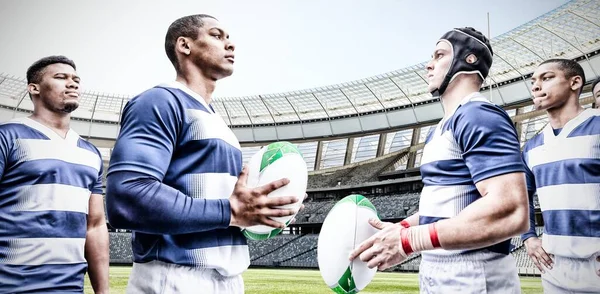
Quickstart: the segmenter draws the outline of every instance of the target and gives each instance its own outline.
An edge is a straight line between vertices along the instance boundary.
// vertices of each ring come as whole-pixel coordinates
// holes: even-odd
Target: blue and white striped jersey
[[[57,292],[62,293],[83,291],[84,276],[87,266],[84,254],[89,199],[91,194],[102,194],[102,163],[99,151],[90,143],[83,140],[71,129],[64,139],[47,127],[29,118],[19,118],[0,125],[0,293],[31,292]]]
[[[419,221],[421,225],[456,216],[467,206],[482,197],[474,185],[480,181],[504,174],[525,171],[525,167],[520,155],[520,148],[515,129],[510,118],[504,110],[490,102],[478,92],[466,96],[454,112],[438,123],[436,127],[432,128],[426,140],[420,168],[424,185],[421,195],[419,207]],[[510,239],[485,248],[493,252],[509,254]],[[466,251],[437,249],[430,251],[424,251],[422,255],[446,255],[463,253]]]
[[[575,258],[588,258],[600,250],[600,109],[587,109],[565,124],[556,136],[549,123],[541,133],[530,139],[525,145],[523,151],[523,157],[528,167],[527,176],[528,189],[530,194],[537,193],[544,222],[544,234],[542,240],[544,249],[549,253],[560,256]],[[521,236],[524,240],[535,235],[533,226],[529,232]],[[529,216],[533,219],[533,213]]]
[[[214,269],[226,276],[241,274],[249,265],[249,255],[246,240],[239,228],[229,227],[230,215],[229,199],[242,168],[242,153],[238,140],[220,116],[203,98],[179,82],[171,82],[148,90],[129,101],[123,112],[121,132],[112,154],[109,169],[108,190],[112,192],[112,175],[118,172],[136,172],[154,179],[171,188],[171,192],[145,197],[143,191],[132,201],[151,201],[152,197],[163,197],[164,203],[174,203],[165,207],[158,207],[159,214],[146,215],[142,212],[132,212],[138,219],[155,220],[169,214],[183,212],[175,211],[178,199],[191,203],[200,204],[199,210],[190,212],[197,219],[187,234],[176,233],[179,228],[172,228],[172,234],[158,234],[155,228],[139,228],[133,232],[133,245],[134,261],[140,263],[156,260],[175,264]],[[107,203],[110,222],[110,210],[119,204]]]

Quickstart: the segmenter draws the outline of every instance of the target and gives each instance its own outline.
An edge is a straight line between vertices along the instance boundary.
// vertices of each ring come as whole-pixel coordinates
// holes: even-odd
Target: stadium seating
[[[132,246],[131,242],[132,234],[130,233],[121,233],[109,232],[109,248],[110,264],[131,264],[133,261]]]
[[[308,189],[312,189],[327,188],[339,186],[356,186],[364,183],[376,181],[378,175],[387,170],[393,168],[393,165],[408,153],[408,148],[379,157],[361,162],[355,163],[341,167],[332,168],[325,171],[315,171],[310,174],[308,182]]]
[[[307,268],[318,268],[317,257],[317,252],[316,248],[299,255],[287,261],[280,263],[279,266],[284,267]]]
[[[262,257],[272,252],[278,248],[284,247],[288,243],[301,236],[296,235],[288,235],[282,234],[268,240],[254,241],[256,240],[248,240],[249,251],[250,255],[250,260],[252,261]]]
[[[270,253],[253,261],[253,265],[272,266],[278,266],[282,263],[290,260],[316,248],[317,245],[318,235],[314,234],[304,235],[289,242],[284,246],[277,248]],[[275,239],[265,240],[266,241],[270,241]]]
[[[391,219],[404,218],[410,215],[408,212],[414,208],[418,207],[419,198],[419,194],[415,193],[410,194],[406,194],[398,195],[397,194],[384,196],[368,197],[377,210],[379,215],[381,219]]]

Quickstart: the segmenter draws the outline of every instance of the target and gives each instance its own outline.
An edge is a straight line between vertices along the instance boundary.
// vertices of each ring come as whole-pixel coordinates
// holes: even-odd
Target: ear
[[[478,61],[477,57],[473,54],[472,53],[468,55],[465,59],[465,60],[468,64],[472,64]]]
[[[176,40],[175,49],[176,51],[184,55],[189,55],[191,50],[189,44],[189,39],[184,37],[180,37]]]
[[[40,93],[40,88],[39,84],[31,83],[29,83],[27,87],[27,89],[30,95],[32,96],[39,95]]]
[[[583,87],[583,81],[581,76],[575,75],[577,76],[572,77],[571,80],[571,89],[574,91],[579,91],[579,89]]]

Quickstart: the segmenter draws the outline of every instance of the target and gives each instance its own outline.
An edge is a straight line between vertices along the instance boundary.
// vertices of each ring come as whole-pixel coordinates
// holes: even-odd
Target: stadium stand
[[[280,263],[281,268],[282,267],[307,268],[318,268],[317,257],[317,250],[318,249],[314,248],[291,259],[287,261]]]
[[[377,181],[377,176],[383,172],[394,167],[394,164],[399,161],[408,154],[410,148],[406,148],[401,150],[379,157],[340,167],[333,168],[312,172],[310,175],[308,183],[308,189],[313,189],[326,188],[340,186],[354,186],[374,181]]]
[[[271,252],[257,259],[252,262],[253,265],[270,266],[278,266],[282,263],[290,260],[316,248],[317,245],[318,235],[314,234],[308,234],[292,240],[292,241],[287,243],[286,246],[279,247],[275,249]],[[276,238],[263,241],[270,242]]]
[[[123,233],[109,232],[109,248],[110,264],[131,264],[133,261],[131,242],[132,234],[130,233]]]
[[[299,235],[291,235],[281,234],[277,236],[268,240],[269,241],[248,240],[249,249],[250,255],[250,260],[253,261],[258,259],[270,253],[279,248],[282,248],[294,240],[300,237]]]

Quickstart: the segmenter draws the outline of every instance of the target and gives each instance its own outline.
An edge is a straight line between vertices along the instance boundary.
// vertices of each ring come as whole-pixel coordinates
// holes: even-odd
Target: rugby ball
[[[368,199],[361,195],[349,195],[335,204],[326,217],[319,235],[317,249],[318,264],[321,275],[327,285],[336,293],[356,293],[364,289],[371,282],[378,268],[369,269],[366,262],[361,261],[357,256],[351,263],[348,258],[350,253],[364,241],[379,231],[368,223],[369,218],[379,219],[376,209]]]
[[[283,208],[291,208],[298,209],[301,205],[306,192],[308,178],[307,165],[300,151],[293,144],[283,141],[269,144],[253,155],[248,164],[248,177],[247,186],[252,188],[259,187],[282,178],[287,178],[290,180],[287,185],[268,194],[268,197],[297,196],[299,201],[290,205],[280,206]],[[264,240],[274,236],[280,233],[282,229],[261,225],[248,227],[243,229],[243,234],[248,238],[254,240]],[[289,225],[295,215],[284,217],[272,217],[273,220]]]

